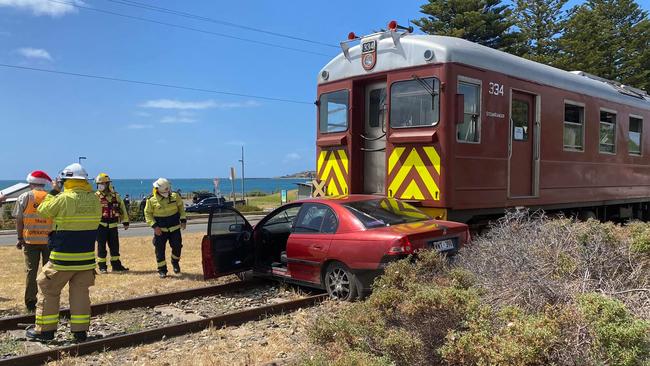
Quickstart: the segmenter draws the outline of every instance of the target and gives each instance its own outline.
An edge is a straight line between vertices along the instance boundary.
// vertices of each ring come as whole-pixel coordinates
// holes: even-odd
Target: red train
[[[646,92],[580,72],[567,72],[457,38],[415,34],[391,21],[388,30],[362,37],[352,34],[341,45],[343,51],[321,70],[318,77],[317,169],[319,183],[314,194],[337,195],[362,193],[386,195],[413,202],[435,217],[471,223],[503,213],[505,208],[526,207],[533,209],[560,210],[603,219],[650,218],[650,167],[648,134],[643,126],[645,120],[650,120],[650,98]]]

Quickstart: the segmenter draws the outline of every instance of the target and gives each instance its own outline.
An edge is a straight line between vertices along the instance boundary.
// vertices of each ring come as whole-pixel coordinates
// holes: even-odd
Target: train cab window
[[[416,79],[396,82],[391,85],[390,98],[390,126],[393,128],[399,128],[432,126],[437,124],[439,120],[439,80],[436,78],[414,78]]]
[[[563,139],[563,145],[565,150],[578,151],[584,151],[584,106],[569,103],[565,103]]]
[[[319,131],[322,133],[342,132],[347,130],[348,126],[349,94],[347,90],[340,90],[338,91],[321,94],[319,101]]]
[[[479,84],[464,82],[459,82],[458,87],[458,93],[464,95],[464,111],[463,122],[457,125],[457,138],[458,142],[476,143],[480,142],[480,96],[481,88]]]
[[[641,155],[642,137],[642,127],[643,119],[639,117],[630,116],[629,119],[628,144],[628,151],[630,155]]]
[[[599,151],[602,153],[607,153],[616,154],[616,113],[608,111],[602,110],[601,109],[600,115]]]

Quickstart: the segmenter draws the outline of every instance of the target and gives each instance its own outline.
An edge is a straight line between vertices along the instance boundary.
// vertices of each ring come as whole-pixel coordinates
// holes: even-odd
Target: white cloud
[[[298,154],[294,152],[288,154],[284,157],[283,162],[285,162],[296,161],[301,159],[301,156]]]
[[[163,117],[160,121],[160,123],[169,124],[173,124],[184,123],[188,124],[190,123],[194,123],[198,120],[195,119],[179,115],[180,116],[167,116]]]
[[[171,109],[178,109],[183,110],[192,109],[196,110],[212,108],[216,107],[216,103],[212,100],[189,102],[176,100],[166,99],[161,99],[157,100],[149,100],[139,106],[146,108]]]
[[[140,107],[147,108],[169,109],[186,110],[198,110],[216,108],[221,109],[244,108],[256,107],[261,105],[259,102],[252,100],[241,102],[218,102],[213,100],[195,101],[183,101],[172,99],[159,99],[157,100],[150,100],[140,104]]]
[[[153,125],[149,124],[130,124],[126,127],[129,129],[146,129],[153,128]]]
[[[31,59],[36,59],[52,61],[52,58],[48,51],[42,49],[27,47],[23,48],[21,48],[15,51],[19,54],[26,58]]]
[[[47,0],[0,0],[0,7],[11,7],[31,11],[33,14],[38,16],[43,15],[47,15],[53,17],[57,17],[62,16],[68,13],[74,13],[78,10],[72,5],[85,5],[84,1],[76,0],[69,0],[65,2],[55,2]]]
[[[133,114],[139,117],[150,117],[151,115],[152,114],[145,112],[143,112],[139,111],[141,112],[136,112]]]

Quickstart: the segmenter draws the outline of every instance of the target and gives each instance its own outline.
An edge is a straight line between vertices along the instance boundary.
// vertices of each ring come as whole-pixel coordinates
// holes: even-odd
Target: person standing
[[[179,262],[181,255],[182,242],[181,229],[186,229],[186,216],[183,202],[180,196],[176,193],[171,191],[171,184],[166,178],[160,178],[153,183],[153,194],[146,201],[144,212],[147,224],[154,229],[153,246],[154,244],[158,271],[160,278],[165,278],[167,274],[167,265],[165,257],[166,246],[166,242],[169,241],[171,248],[171,262],[173,267],[174,273],[179,274],[181,271]]]
[[[52,220],[40,216],[37,212],[38,207],[46,197],[45,185],[53,182],[45,172],[36,170],[30,173],[26,178],[31,190],[20,195],[17,199],[12,214],[16,220],[17,243],[15,248],[23,250],[26,274],[26,285],[24,297],[25,305],[28,312],[34,312],[36,308],[38,287],[36,281],[40,262],[44,267],[49,258],[48,236],[52,228]]]
[[[123,200],[124,204],[128,213],[129,209],[130,211],[130,198],[129,194],[126,194]]]
[[[123,266],[120,260],[118,226],[120,220],[125,230],[129,228],[129,217],[124,203],[117,192],[114,191],[110,178],[106,173],[101,173],[94,179],[97,186],[97,195],[102,205],[102,218],[99,224],[97,235],[97,260],[100,273],[107,273],[107,253],[106,246],[108,242],[111,258],[110,260],[112,271],[128,271],[129,269]]]
[[[88,174],[80,164],[74,163],[63,169],[54,183],[52,189],[37,209],[38,213],[53,220],[53,230],[49,238],[50,260],[43,268],[37,279],[39,291],[35,317],[35,327],[28,329],[25,334],[28,339],[42,341],[54,339],[59,317],[60,292],[69,283],[70,327],[75,341],[85,341],[90,323],[90,308],[89,287],[95,283],[95,242],[102,213],[101,203],[87,180]],[[61,193],[61,182],[64,189]]]

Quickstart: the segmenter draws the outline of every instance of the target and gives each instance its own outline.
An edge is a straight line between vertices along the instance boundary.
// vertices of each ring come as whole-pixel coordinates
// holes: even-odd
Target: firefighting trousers
[[[90,306],[89,289],[95,282],[95,270],[73,271],[61,271],[54,269],[52,263],[48,262],[43,268],[37,279],[39,291],[35,317],[36,331],[40,332],[47,331],[56,330],[59,318],[60,296],[62,290],[69,283],[70,323],[71,331],[86,331],[89,329],[91,310]]]
[[[107,255],[107,251],[106,247],[108,243],[108,249],[109,249],[111,258],[110,259],[111,263],[113,264],[120,260],[118,227],[110,228],[100,225],[97,231],[97,262],[100,267],[106,267]]]
[[[171,248],[171,259],[172,263],[178,263],[180,259],[181,255],[182,241],[181,230],[179,229],[172,232],[164,232],[159,236],[154,235],[153,242],[156,258],[158,270],[167,273],[167,266],[165,257],[166,245],[168,240]]]
[[[43,267],[48,261],[50,252],[47,245],[37,244],[27,244],[23,246],[26,275],[26,284],[24,300],[27,307],[32,307],[36,305],[37,301],[37,294],[38,290],[37,283],[37,279],[39,264],[42,262]]]

